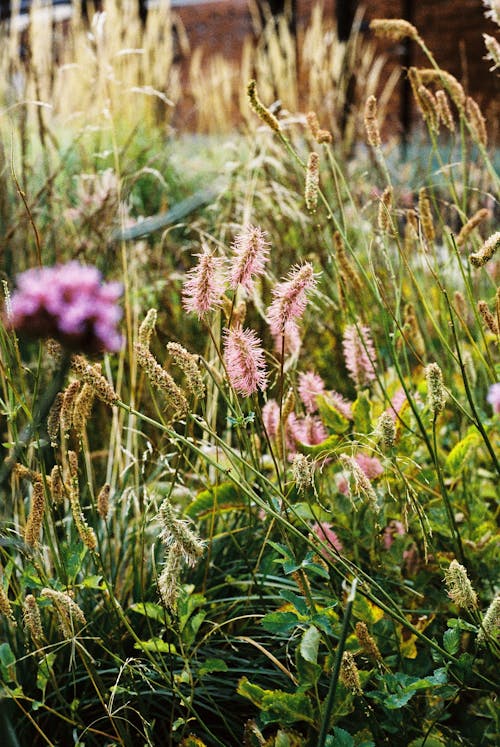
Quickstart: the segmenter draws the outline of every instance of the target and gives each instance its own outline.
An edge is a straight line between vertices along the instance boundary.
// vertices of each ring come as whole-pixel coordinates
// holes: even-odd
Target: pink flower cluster
[[[500,414],[500,382],[492,384],[489,390],[487,397],[487,402],[492,406],[494,414]]]
[[[316,522],[311,526],[311,531],[318,537],[320,541],[328,545],[332,548],[331,550],[325,549],[321,551],[322,556],[327,560],[333,561],[337,560],[338,556],[343,550],[343,546],[337,535],[333,530],[328,522]]]
[[[66,264],[27,270],[17,277],[17,289],[12,296],[9,321],[12,328],[23,334],[35,338],[51,337],[62,343],[66,348],[91,353],[107,351],[116,352],[122,347],[122,338],[116,327],[123,313],[117,303],[122,294],[122,285],[116,282],[103,284],[101,275],[97,268],[84,266],[74,260]]]
[[[250,329],[244,329],[239,325],[224,332],[224,350],[225,362],[229,379],[235,391],[246,397],[250,396],[259,389],[262,391],[266,388],[267,380],[264,352],[259,339],[254,331]]]
[[[344,331],[343,346],[344,355],[347,369],[356,387],[361,388],[376,378],[376,356],[370,330],[367,326],[361,325],[348,325]]]

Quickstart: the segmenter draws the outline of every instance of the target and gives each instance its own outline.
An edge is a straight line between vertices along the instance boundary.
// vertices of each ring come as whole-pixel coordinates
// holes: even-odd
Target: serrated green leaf
[[[279,592],[280,597],[291,603],[295,608],[299,614],[299,615],[306,616],[308,615],[309,611],[306,601],[304,597],[299,596],[290,590],[284,589]]]
[[[269,632],[275,633],[287,634],[295,628],[299,622],[299,617],[293,612],[282,611],[277,611],[266,614],[262,619],[261,622],[262,627]]]
[[[191,518],[202,519],[214,513],[218,513],[242,509],[245,508],[245,501],[242,495],[231,482],[225,482],[205,490],[201,491],[187,507],[184,513]]]
[[[459,628],[452,628],[447,630],[446,630],[443,636],[443,645],[445,650],[449,653],[453,655],[458,651],[460,644],[460,639],[461,637]]]
[[[222,659],[216,658],[207,658],[201,665],[198,671],[198,676],[202,677],[207,674],[214,672],[224,672],[228,671],[228,667],[226,663]]]
[[[371,418],[371,404],[368,393],[367,391],[359,393],[357,398],[352,406],[352,410],[355,430],[362,433],[370,433],[373,429]]]
[[[250,682],[247,677],[244,676],[239,680],[237,688],[238,693],[252,702],[252,703],[260,708],[262,707],[263,698],[266,692],[263,688]]]
[[[128,609],[131,611],[144,616],[152,620],[164,623],[169,620],[169,616],[163,606],[152,602],[140,602],[131,605]]]
[[[468,459],[472,451],[478,444],[480,440],[479,435],[475,432],[470,432],[453,447],[446,458],[445,465],[447,472],[453,476],[457,476],[465,467]]]
[[[136,641],[134,644],[134,649],[139,650],[155,652],[167,653],[176,654],[176,648],[174,644],[166,642],[159,638],[155,637],[147,640]]]
[[[304,633],[301,639],[300,646],[300,653],[305,660],[311,663],[317,663],[319,644],[321,637],[320,631],[315,626],[311,625]]]
[[[304,693],[288,693],[278,690],[274,690],[270,691],[266,690],[262,700],[262,711],[261,718],[264,724],[275,723],[282,724],[286,726],[303,721],[310,723],[314,723],[313,712],[313,708],[309,697]]]
[[[318,395],[316,400],[323,423],[337,434],[345,433],[348,430],[350,423],[348,419],[344,417],[331,401],[324,395]]]
[[[333,732],[333,736],[328,743],[328,747],[354,747],[355,744],[354,739],[347,731],[339,727],[334,727]]]

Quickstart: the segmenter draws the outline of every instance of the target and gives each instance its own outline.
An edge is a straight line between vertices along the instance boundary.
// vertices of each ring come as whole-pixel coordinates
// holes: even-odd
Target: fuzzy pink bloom
[[[236,289],[239,284],[249,293],[253,290],[254,281],[253,277],[263,274],[268,257],[269,250],[268,248],[269,244],[265,240],[266,234],[258,227],[248,225],[243,228],[242,232],[236,236],[233,244],[234,256],[231,261],[230,283],[230,287]]]
[[[331,546],[332,550],[330,551],[326,550],[322,550],[321,553],[325,559],[332,561],[337,560],[337,553],[343,552],[343,546],[336,533],[331,528],[329,522],[323,522],[319,523],[314,523],[311,528],[311,531],[323,542]]]
[[[277,285],[272,291],[274,299],[268,310],[268,321],[273,335],[283,335],[288,325],[302,316],[307,304],[307,293],[313,290],[316,284],[313,268],[309,262],[293,267],[286,279]]]
[[[302,343],[298,326],[293,320],[287,324],[283,334],[280,333],[273,336],[275,345],[275,350],[279,355],[283,351],[285,355],[295,356],[298,357]]]
[[[349,483],[344,473],[336,474],[336,485],[339,492],[344,495],[349,495]]]
[[[328,433],[319,417],[309,414],[304,417],[297,417],[293,412],[289,417],[287,423],[287,429],[294,441],[298,441],[307,445],[316,445],[321,443],[328,437]]]
[[[392,398],[391,403],[389,407],[386,411],[395,422],[398,415],[404,404],[407,400],[406,394],[403,388],[399,388],[395,393]]]
[[[487,402],[492,405],[494,414],[500,414],[500,382],[497,382],[490,387],[487,398]]]
[[[231,385],[237,392],[244,396],[249,396],[259,389],[263,391],[266,387],[266,375],[264,353],[259,339],[254,331],[250,329],[244,329],[239,325],[224,332],[224,352],[226,366]]]
[[[384,530],[382,540],[385,549],[389,550],[393,543],[396,535],[405,535],[405,530],[404,526],[399,520],[391,520]]]
[[[224,262],[223,258],[213,254],[208,247],[204,246],[201,254],[197,254],[199,261],[196,267],[192,268],[189,272],[183,288],[182,295],[183,305],[186,311],[196,313],[200,318],[219,305],[225,286],[225,279],[223,267]]]
[[[309,372],[299,374],[298,392],[307,412],[312,413],[318,409],[317,401],[317,397],[323,394],[325,390],[324,382],[320,376],[312,371],[307,371]]]
[[[370,480],[375,479],[384,473],[384,469],[379,459],[375,457],[371,457],[364,454],[357,454],[354,458],[359,466]]]
[[[350,402],[337,392],[332,390],[327,393],[326,398],[329,403],[336,408],[341,415],[345,418],[349,420],[353,420],[352,407]]]
[[[262,419],[267,433],[270,439],[277,438],[280,417],[279,406],[275,399],[269,399],[262,408]]]
[[[343,343],[344,355],[347,369],[357,388],[361,388],[376,378],[375,369],[375,363],[376,359],[374,346],[371,337],[370,329],[366,326],[362,325],[350,325],[345,328]]]

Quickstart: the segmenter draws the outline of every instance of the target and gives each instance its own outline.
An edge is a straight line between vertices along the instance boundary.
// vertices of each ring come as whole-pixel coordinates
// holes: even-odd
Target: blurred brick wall
[[[490,63],[484,59],[485,51],[482,33],[488,33],[495,36],[499,29],[485,17],[482,0],[371,0],[358,5],[364,9],[363,33],[369,36],[368,23],[372,18],[405,18],[405,7],[411,6],[413,17],[408,19],[415,25],[439,64],[462,81],[468,94],[474,97],[488,115],[488,122],[493,135],[500,112],[500,78],[494,73],[489,72]],[[244,40],[255,36],[248,0],[218,0],[213,2],[202,2],[174,8],[184,25],[191,49],[202,45],[206,55],[218,53],[235,60],[239,58]],[[412,42],[407,50],[404,45],[378,40],[380,51],[387,55],[387,76],[393,67],[404,65],[407,61],[418,66],[429,66],[423,55]],[[392,129],[400,129],[401,106],[404,89],[404,75],[392,100],[389,115]],[[296,0],[297,31],[299,35],[307,25],[315,0]],[[336,0],[323,0],[324,17],[335,19]],[[186,57],[183,74],[190,61]]]

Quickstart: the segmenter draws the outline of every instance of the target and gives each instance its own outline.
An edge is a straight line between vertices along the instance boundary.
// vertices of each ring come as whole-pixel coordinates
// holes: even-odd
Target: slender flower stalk
[[[231,270],[229,280],[230,287],[234,289],[240,286],[249,293],[253,291],[255,277],[263,274],[268,260],[269,244],[266,240],[267,235],[260,227],[248,225],[235,237],[233,245],[233,256],[231,260]]]
[[[257,92],[257,86],[256,81],[252,79],[249,82],[247,88],[247,93],[250,105],[253,110],[261,120],[263,122],[269,126],[272,130],[278,133],[282,130],[277,119],[268,108],[265,107],[259,98]]]
[[[319,184],[319,155],[312,151],[309,155],[307,165],[306,172],[305,191],[304,196],[307,209],[311,212],[315,212],[317,207]]]
[[[35,482],[33,486],[30,511],[25,528],[24,534],[25,542],[32,547],[37,547],[39,543],[39,539],[45,508],[44,487],[42,482]]]
[[[250,396],[259,390],[263,391],[267,385],[267,378],[264,354],[260,340],[252,329],[244,329],[239,325],[224,331],[224,354],[227,371],[231,385],[235,391],[245,397]]]
[[[31,637],[33,642],[37,648],[41,646],[45,638],[43,630],[39,607],[35,597],[29,593],[25,599],[23,605],[23,614],[24,624]]]
[[[307,305],[307,295],[317,286],[312,265],[307,262],[302,265],[297,265],[291,270],[287,278],[278,284],[272,291],[274,299],[268,310],[268,321],[273,335],[283,335],[290,324],[300,318],[303,314]]]
[[[367,140],[368,144],[372,147],[377,149],[381,147],[381,140],[379,128],[377,120],[377,100],[374,95],[370,95],[366,101],[364,113],[364,122]]]
[[[489,606],[484,615],[477,638],[477,642],[479,646],[484,645],[487,640],[490,639],[494,640],[499,638],[500,632],[500,594],[498,593]]]
[[[189,411],[188,403],[181,389],[175,382],[169,373],[158,363],[150,351],[140,343],[136,343],[134,347],[139,365],[143,368],[146,373],[151,385],[158,389],[164,393],[169,404],[174,411],[174,417],[180,416]]]
[[[57,614],[60,629],[66,639],[74,636],[77,628],[86,625],[86,619],[84,613],[69,593],[57,591],[49,588],[43,588],[41,592],[41,596],[49,599]]]
[[[196,396],[201,398],[205,396],[205,386],[198,362],[198,356],[188,352],[182,345],[170,341],[167,345],[167,350],[171,357],[174,364],[179,367],[184,374],[185,378],[185,387]]]
[[[456,246],[460,247],[464,245],[467,239],[472,232],[481,222],[490,217],[491,211],[485,208],[481,208],[468,220],[466,222],[462,227],[456,238]]]
[[[446,392],[444,388],[442,373],[440,367],[435,363],[431,363],[426,367],[425,372],[428,390],[428,407],[435,416],[444,409],[446,402]]]
[[[492,259],[495,254],[500,247],[500,231],[491,235],[486,241],[479,252],[470,254],[469,259],[474,266],[479,268],[483,266]]]

